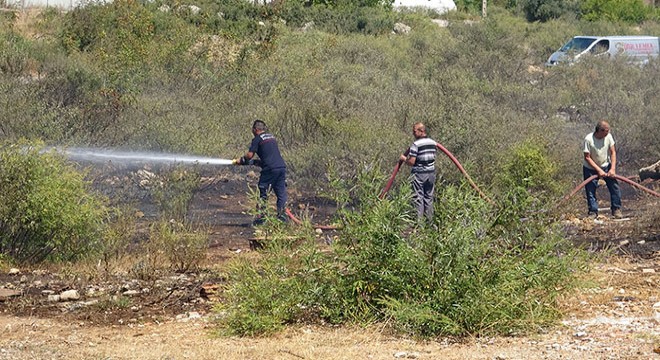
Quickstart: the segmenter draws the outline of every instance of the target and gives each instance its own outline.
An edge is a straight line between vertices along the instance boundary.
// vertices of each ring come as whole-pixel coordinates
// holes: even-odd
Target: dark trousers
[[[621,208],[621,195],[618,181],[612,177],[605,177],[603,178],[606,183],[610,195],[611,209],[613,211]],[[596,197],[596,190],[598,187],[598,177],[585,185],[586,196],[588,207],[588,211],[594,213],[598,213],[598,203]],[[584,180],[594,175],[598,175],[598,172],[583,166],[583,174]],[[610,169],[610,164],[606,167],[601,169],[607,173]]]
[[[261,172],[258,186],[260,194],[260,197],[264,204],[266,203],[269,189],[272,189],[277,198],[277,211],[279,216],[284,213],[287,198],[286,183],[286,168],[279,168],[277,169],[273,169]]]
[[[421,220],[425,215],[429,222],[433,219],[434,211],[433,199],[434,195],[434,188],[436,176],[435,172],[428,172],[426,173],[413,173],[411,182],[414,196],[414,202],[417,212],[417,217]]]

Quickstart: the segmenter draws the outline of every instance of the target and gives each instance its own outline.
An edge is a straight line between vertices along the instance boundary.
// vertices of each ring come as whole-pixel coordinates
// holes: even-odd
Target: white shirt
[[[609,150],[611,146],[615,145],[615,141],[609,132],[603,139],[597,139],[594,135],[594,133],[591,133],[586,136],[584,140],[583,153],[589,153],[592,160],[601,167],[606,167],[610,161],[610,154]],[[583,165],[588,168],[594,170],[587,162],[587,161],[583,159]]]

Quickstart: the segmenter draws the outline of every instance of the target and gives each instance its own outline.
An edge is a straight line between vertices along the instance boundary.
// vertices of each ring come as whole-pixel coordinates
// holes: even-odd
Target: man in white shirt
[[[622,218],[621,205],[621,195],[618,182],[615,177],[616,173],[616,158],[615,141],[610,133],[610,127],[607,121],[602,120],[597,123],[594,132],[587,135],[584,140],[583,149],[583,175],[585,180],[594,175],[599,176],[588,183],[585,187],[589,216],[598,217],[598,203],[596,197],[596,190],[598,187],[598,182],[601,178],[605,181],[610,194],[611,210],[613,218]]]

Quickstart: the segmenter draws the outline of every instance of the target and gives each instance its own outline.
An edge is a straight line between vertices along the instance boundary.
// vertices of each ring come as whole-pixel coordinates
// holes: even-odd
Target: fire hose
[[[474,182],[454,155],[442,145],[436,142],[436,147],[448,156],[455,165],[468,181],[472,188],[476,190],[482,198],[492,205],[496,205]],[[385,187],[381,192],[378,199],[383,199],[393,184],[394,180],[404,161],[399,160],[396,165]],[[313,225],[314,229],[329,230],[334,230],[340,228],[339,226],[325,225]],[[290,209],[286,208],[285,211],[287,215],[293,222],[299,225],[303,223],[294,216]],[[409,148],[403,153],[406,157],[409,153],[410,149]]]
[[[464,176],[474,190],[485,200],[492,205],[496,205],[474,182],[454,155],[441,144],[436,143],[436,147],[449,157],[454,164]],[[383,199],[390,189],[404,161],[400,159],[395,166],[389,179],[385,186],[379,195],[379,199]],[[619,180],[650,194],[660,198],[660,193],[656,192],[637,183],[623,176],[613,175],[615,179]],[[593,175],[585,180],[556,203],[559,204],[565,201],[577,193],[581,189],[589,183],[598,177],[598,175]],[[342,226],[334,225],[312,225],[313,229],[332,230],[340,229]],[[301,226],[302,222],[287,207],[284,213],[296,224]],[[403,155],[408,156],[410,149],[408,148]]]
[[[439,143],[436,143],[436,147],[449,157],[450,159],[464,176],[467,180],[473,189],[475,189],[482,198],[492,205],[496,205],[490,198],[489,199],[474,182],[466,171],[460,163],[452,153]],[[380,199],[383,199],[391,187],[398,172],[403,162],[402,160],[399,160],[394,169],[391,176],[386,185],[379,196]],[[410,149],[407,149],[403,155],[406,156],[409,154]]]
[[[313,225],[311,226],[315,229],[326,230],[336,230],[341,228],[341,226],[331,225]],[[302,224],[302,221],[296,218],[295,215],[291,212],[289,208],[286,208],[285,211],[286,214],[295,224],[300,225]]]
[[[631,185],[656,197],[660,197],[660,193],[658,193],[635,182],[625,177],[617,175],[612,176],[618,180],[622,181]],[[561,199],[558,203],[559,204],[565,201],[571,197],[590,182],[599,177],[597,175],[593,175],[588,178],[576,187],[568,194]]]

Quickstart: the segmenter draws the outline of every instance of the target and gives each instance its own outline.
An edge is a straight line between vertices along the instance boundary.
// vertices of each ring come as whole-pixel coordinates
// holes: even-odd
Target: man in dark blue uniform
[[[286,164],[282,157],[276,140],[274,136],[267,132],[267,127],[264,121],[260,120],[255,120],[252,126],[252,132],[254,137],[246,154],[240,158],[233,161],[237,165],[256,165],[261,167],[261,172],[258,186],[262,203],[261,206],[265,206],[267,199],[269,189],[272,188],[277,198],[277,210],[278,218],[285,221],[286,220],[285,207],[287,199],[286,182]],[[257,224],[264,222],[260,216],[254,223]],[[255,153],[259,159],[254,159]]]

